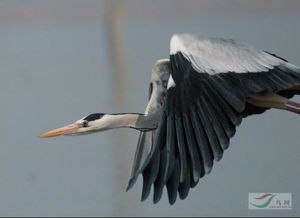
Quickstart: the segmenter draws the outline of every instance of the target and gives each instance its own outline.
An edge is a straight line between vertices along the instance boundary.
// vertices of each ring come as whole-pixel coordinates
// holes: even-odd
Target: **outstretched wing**
[[[254,72],[267,72],[275,66],[278,66],[286,61],[262,50],[257,49],[251,46],[238,43],[230,39],[213,38],[201,37],[196,35],[186,34],[175,34],[171,39],[170,51],[171,55],[182,54],[190,62],[194,69],[198,72],[211,74],[212,75],[220,73],[233,72],[237,73]]]
[[[146,108],[145,114],[153,114],[161,111],[165,100],[167,89],[167,83],[170,75],[169,64],[169,59],[161,59],[156,62],[152,71],[151,82],[149,85],[149,102]],[[154,145],[153,141],[158,130],[153,131],[141,132],[139,138],[135,154],[135,156],[130,179],[127,189],[128,190],[133,186],[139,174],[145,171],[145,167],[148,165],[151,159],[153,151],[155,150],[153,146]],[[147,177],[146,173],[144,173],[144,177]],[[143,191],[146,192],[146,190]]]
[[[166,97],[158,127],[153,140],[152,150],[146,155],[149,160],[145,162],[142,169],[139,173],[143,173],[144,180],[143,193],[143,200],[148,196],[150,188],[154,183],[154,203],[158,202],[161,198],[164,186],[166,185],[170,204],[175,203],[178,192],[180,198],[184,199],[188,195],[189,189],[194,187],[202,176],[211,172],[214,162],[221,160],[224,150],[228,149],[230,138],[236,133],[236,126],[240,125],[243,117],[253,114],[261,113],[268,108],[257,108],[246,103],[246,99],[262,92],[279,92],[300,85],[300,69],[277,56],[249,46],[239,44],[231,40],[199,37],[194,35],[184,34],[177,34],[172,37],[170,48],[170,70],[171,74]]]

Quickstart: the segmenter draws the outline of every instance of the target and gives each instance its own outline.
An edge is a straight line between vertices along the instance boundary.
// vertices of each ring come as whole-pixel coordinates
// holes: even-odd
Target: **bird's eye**
[[[88,127],[88,121],[84,121],[82,124],[83,127]]]

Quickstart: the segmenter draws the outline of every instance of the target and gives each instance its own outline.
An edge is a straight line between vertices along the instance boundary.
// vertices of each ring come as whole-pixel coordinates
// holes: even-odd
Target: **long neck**
[[[128,113],[124,114],[109,114],[104,116],[103,119],[106,123],[107,128],[120,128],[124,127],[133,128],[140,130],[146,131],[147,130],[156,129],[158,124],[159,116],[157,113],[152,115],[138,114],[131,113]]]

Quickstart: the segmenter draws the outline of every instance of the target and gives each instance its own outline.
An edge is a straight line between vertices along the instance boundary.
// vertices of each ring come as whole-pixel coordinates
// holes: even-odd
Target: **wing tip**
[[[137,179],[137,177],[132,177],[129,181],[127,186],[126,191],[127,192],[133,187]]]
[[[164,185],[160,184],[157,184],[157,186],[154,186],[154,192],[153,199],[153,203],[156,204],[161,200],[163,193]]]
[[[150,189],[142,193],[141,198],[141,200],[142,202],[146,200],[148,197],[150,193]]]

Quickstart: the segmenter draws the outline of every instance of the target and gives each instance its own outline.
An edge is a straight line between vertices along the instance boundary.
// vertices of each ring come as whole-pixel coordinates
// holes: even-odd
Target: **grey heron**
[[[300,94],[300,68],[290,63],[286,60],[276,55],[230,39],[206,37],[190,34],[174,34],[170,41],[170,52],[169,59],[158,60],[153,67],[149,93],[149,102],[144,113],[129,113],[111,114],[97,113],[86,116],[72,124],[46,133],[40,136],[45,138],[63,135],[77,135],[102,131],[110,129],[124,127],[133,128],[141,131],[136,150],[132,171],[127,190],[132,187],[140,174],[143,176],[142,201],[148,197],[153,186],[153,200],[156,204],[161,198],[165,185],[168,193],[169,204],[174,204],[179,193],[180,199],[186,199],[190,189],[196,186],[200,178],[211,172],[214,162],[221,160],[223,153],[229,146],[230,139],[235,135],[237,126],[241,124],[242,119],[252,115],[262,114],[267,110],[272,108],[284,110],[300,114],[300,104],[291,100],[294,95]]]

